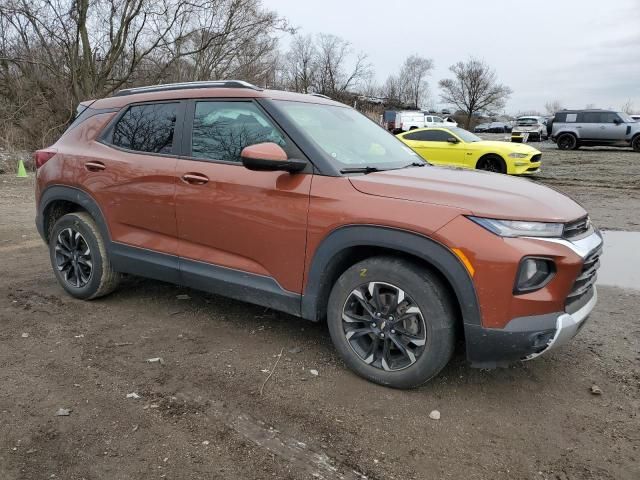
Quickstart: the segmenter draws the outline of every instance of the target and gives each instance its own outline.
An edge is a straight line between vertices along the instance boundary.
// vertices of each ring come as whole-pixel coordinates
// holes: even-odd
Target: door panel
[[[436,164],[455,165],[462,166],[464,162],[465,152],[466,149],[463,143],[454,144],[446,142],[417,141],[412,143],[411,148],[417,151],[420,156],[426,159],[431,163]]]
[[[178,242],[174,198],[176,187],[175,171],[177,162],[180,127],[176,129],[176,124],[181,121],[182,105],[179,101],[135,104],[126,109],[107,129],[99,142],[94,140],[90,157],[77,156],[80,183],[100,204],[113,241],[158,252],[176,255]]]
[[[312,174],[291,174],[284,172],[258,172],[247,170],[241,165],[190,160],[180,160],[177,169],[178,184],[176,202],[180,257],[199,261],[274,278],[284,290],[301,293],[306,241],[307,216]],[[201,175],[210,179],[205,183],[200,184],[188,183],[182,178],[186,174]]]
[[[176,188],[175,172],[177,159],[170,157],[147,155],[119,151],[98,143],[93,151],[98,152],[100,156],[92,156],[90,161],[99,161],[104,164],[104,170],[92,171],[85,168],[80,169],[80,182],[97,201],[101,207],[113,241],[156,251],[175,255],[177,251],[177,234],[174,197]]]

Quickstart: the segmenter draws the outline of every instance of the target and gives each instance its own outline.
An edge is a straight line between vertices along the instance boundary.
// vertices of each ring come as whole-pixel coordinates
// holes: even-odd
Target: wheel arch
[[[358,262],[372,256],[383,255],[394,255],[415,261],[434,272],[449,286],[463,323],[481,325],[481,316],[474,286],[469,274],[458,257],[446,247],[432,239],[416,233],[388,227],[369,225],[354,225],[342,227],[330,233],[322,242],[315,252],[310,268],[302,301],[301,310],[302,317],[314,321],[320,321],[326,318],[327,301],[333,285],[339,276],[348,268]]]
[[[51,231],[56,221],[64,215],[72,212],[83,211],[88,213],[95,221],[107,245],[111,242],[108,228],[101,210],[96,201],[88,194],[82,190],[74,187],[58,185],[54,185],[47,188],[42,194],[38,207],[36,219],[37,228],[44,241],[48,243]]]

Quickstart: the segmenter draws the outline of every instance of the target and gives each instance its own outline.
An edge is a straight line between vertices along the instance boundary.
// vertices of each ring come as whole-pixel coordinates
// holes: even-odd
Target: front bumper
[[[597,301],[597,292],[594,286],[592,295],[588,302],[579,310],[571,314],[562,312],[513,319],[504,329],[491,329],[478,326],[465,325],[465,334],[467,346],[467,355],[472,367],[481,368],[491,368],[507,366],[521,360],[531,360],[545,353],[568,343],[580,330],[586,322]]]
[[[480,325],[465,324],[465,339],[468,359],[473,367],[490,368],[508,365],[521,360],[530,360],[567,343],[577,334],[584,325],[597,302],[597,291],[594,284],[597,265],[587,270],[591,282],[586,289],[577,289],[568,295],[580,291],[579,301],[566,301],[563,311],[513,318],[501,328],[487,328]],[[572,242],[562,239],[549,239],[545,241],[563,245],[569,248],[583,260],[585,267],[596,262],[602,248],[602,239],[597,231],[585,238]],[[579,275],[575,285],[580,285],[583,277]]]

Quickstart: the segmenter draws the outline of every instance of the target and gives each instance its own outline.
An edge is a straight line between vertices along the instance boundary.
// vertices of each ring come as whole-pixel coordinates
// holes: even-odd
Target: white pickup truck
[[[430,114],[424,114],[425,127],[456,127],[459,125],[455,122],[450,121],[447,119],[443,119],[442,117]]]

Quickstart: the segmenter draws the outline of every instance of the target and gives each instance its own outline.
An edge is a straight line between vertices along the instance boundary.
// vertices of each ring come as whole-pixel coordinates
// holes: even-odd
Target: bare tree
[[[33,143],[47,143],[71,118],[76,104],[82,100],[108,95],[124,86],[154,83],[161,81],[204,79],[238,75],[248,79],[263,78],[273,65],[265,60],[277,46],[271,34],[278,30],[289,30],[286,22],[274,13],[264,9],[260,0],[3,0],[0,4],[0,98],[0,121],[5,128],[23,129],[32,140],[37,132],[43,132],[41,140]],[[20,118],[31,119],[21,123]]]
[[[512,91],[508,86],[498,83],[495,71],[482,60],[472,58],[466,62],[459,62],[451,66],[450,70],[455,78],[440,80],[439,85],[442,91],[441,98],[445,103],[456,105],[466,115],[465,127],[469,128],[473,114],[485,109],[498,109],[503,108]]]
[[[288,77],[289,88],[297,92],[310,93],[313,89],[316,79],[318,71],[318,50],[311,35],[308,34],[304,36],[300,35],[294,36],[287,56],[288,62],[285,75]]]
[[[628,114],[633,114],[634,112],[634,105],[632,100],[628,99],[621,107],[622,111]]]
[[[403,92],[403,101],[416,108],[420,108],[427,99],[428,91],[428,85],[425,78],[429,75],[433,68],[433,60],[415,55],[411,55],[405,61],[400,71],[399,79]]]
[[[550,101],[545,104],[545,109],[547,116],[552,116],[557,112],[564,109],[563,105],[561,101],[556,99],[557,100]]]
[[[371,65],[367,60],[367,56],[363,53],[356,54],[355,59],[351,60],[352,50],[349,42],[334,35],[328,34],[319,34],[318,39],[316,67],[317,72],[314,90],[318,93],[324,94],[340,100],[344,95],[362,82],[371,77],[372,71]]]

